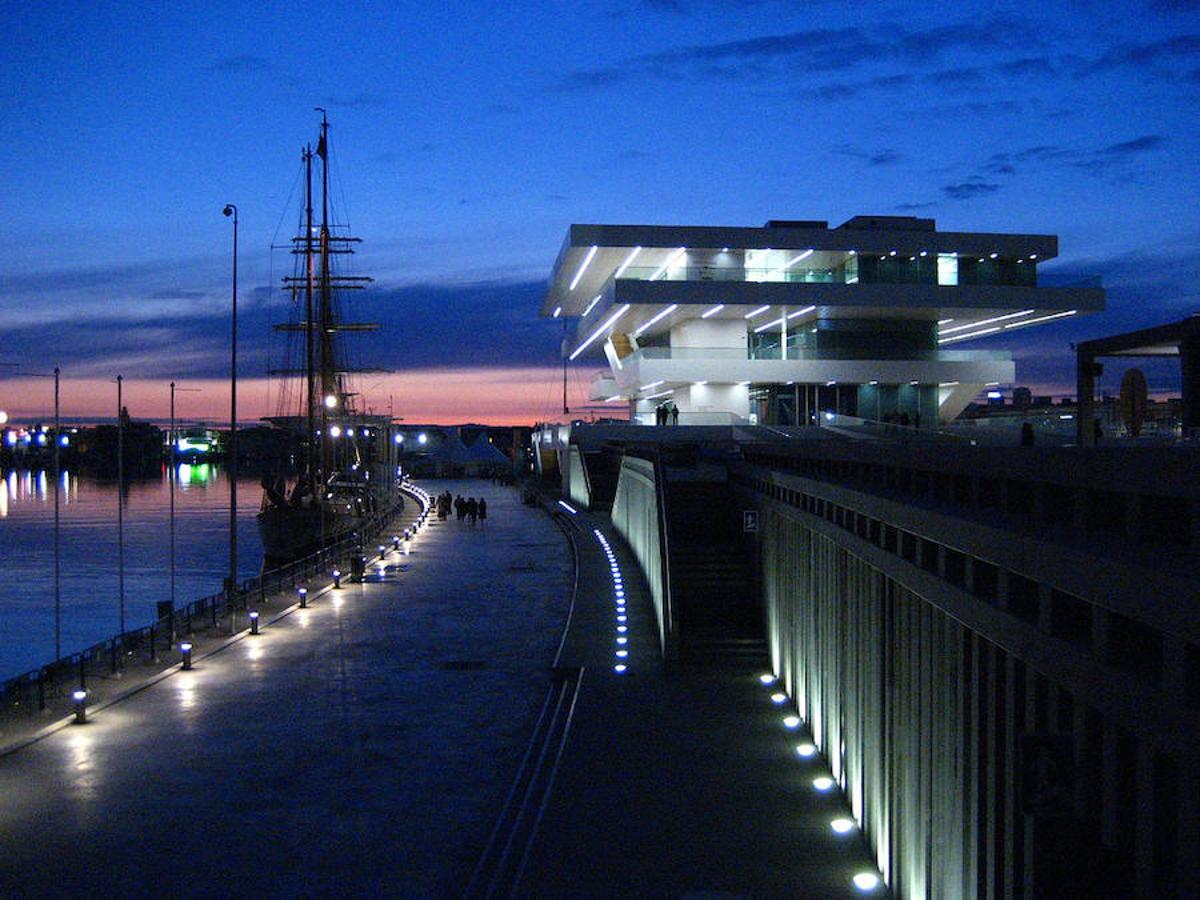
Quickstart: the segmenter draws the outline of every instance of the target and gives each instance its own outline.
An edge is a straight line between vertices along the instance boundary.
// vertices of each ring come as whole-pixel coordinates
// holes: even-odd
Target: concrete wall
[[[974,819],[962,743],[942,740],[971,718],[962,657],[965,629],[825,537],[775,511],[768,511],[763,534],[763,569],[769,643],[773,665],[798,706],[874,849],[877,864],[898,897],[966,897],[976,895],[973,856],[963,851],[974,843]]]
[[[653,600],[660,639],[660,650],[666,648],[672,631],[663,578],[664,567],[660,539],[658,500],[653,462],[627,455],[622,462],[611,516],[614,526],[632,549],[650,588]]]
[[[761,566],[772,664],[806,720],[897,896],[1185,896],[1200,888],[1200,653],[1194,640],[1194,584],[1162,546],[1155,567],[1134,567],[1117,555],[1095,556],[1033,536],[810,478],[749,466],[734,475],[740,491],[762,511]],[[1034,752],[1043,745],[1057,746],[1058,787],[1045,808],[1029,810],[1021,791],[1022,778],[1032,779]]]
[[[587,510],[590,506],[590,494],[584,469],[582,454],[578,445],[570,445],[567,449],[566,483],[564,485],[564,493],[568,495],[574,503]]]

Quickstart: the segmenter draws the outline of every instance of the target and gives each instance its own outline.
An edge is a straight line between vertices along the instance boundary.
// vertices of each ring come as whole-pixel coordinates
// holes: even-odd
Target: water
[[[54,659],[54,476],[50,471],[13,471],[0,481],[0,559],[4,574],[0,600],[0,681],[38,667]],[[120,631],[118,564],[117,490],[115,480],[98,480],[63,471],[60,485],[61,639],[64,656],[116,635]],[[180,464],[175,491],[175,606],[221,591],[228,567],[229,479],[219,466]],[[125,624],[129,631],[151,623],[156,617],[156,601],[170,599],[170,483],[166,469],[160,478],[128,480],[124,505]],[[262,549],[255,520],[262,492],[255,478],[238,479],[238,564],[240,580],[257,574],[262,561]]]

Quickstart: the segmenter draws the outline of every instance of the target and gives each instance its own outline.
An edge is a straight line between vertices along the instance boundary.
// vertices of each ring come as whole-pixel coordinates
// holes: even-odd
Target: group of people
[[[656,425],[678,425],[679,415],[679,409],[673,401],[669,400],[657,406],[655,411],[656,419]]]
[[[457,521],[468,520],[471,525],[486,521],[488,513],[487,504],[485,498],[465,498],[460,495],[454,497],[449,490],[437,496],[435,506],[438,518],[442,520],[447,519],[452,506],[455,512]]]

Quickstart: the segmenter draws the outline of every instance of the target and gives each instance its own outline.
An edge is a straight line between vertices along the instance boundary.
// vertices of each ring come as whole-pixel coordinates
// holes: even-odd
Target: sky
[[[526,423],[562,414],[559,325],[537,318],[549,272],[571,222],[760,225],[768,219],[827,219],[833,226],[856,214],[929,216],[944,230],[1057,234],[1061,254],[1040,271],[1061,281],[1099,276],[1108,292],[1107,312],[960,346],[1014,351],[1018,380],[1050,394],[1073,392],[1072,342],[1171,321],[1199,311],[1200,3],[1195,0],[1048,0],[1042,3],[906,2],[800,3],[751,0],[393,3],[3,4],[0,90],[5,135],[0,144],[0,237],[7,251],[0,280],[0,406],[15,416],[41,417],[53,408],[47,379],[18,376],[63,368],[63,414],[93,418],[114,414],[117,373],[135,418],[166,417],[170,382],[193,389],[176,396],[181,419],[228,415],[231,221],[220,214],[226,202],[239,206],[239,414],[246,422],[275,412],[270,370],[281,344],[269,327],[288,313],[278,282],[291,268],[284,245],[299,223],[300,148],[316,138],[320,105],[329,111],[337,220],[363,239],[353,269],[376,279],[353,316],[385,327],[358,342],[357,362],[383,370],[359,385],[367,405],[412,421]],[[600,357],[569,367],[569,403],[578,415]],[[1177,365],[1147,365],[1152,391],[1176,387]],[[1124,365],[1107,366],[1100,390],[1116,393]]]

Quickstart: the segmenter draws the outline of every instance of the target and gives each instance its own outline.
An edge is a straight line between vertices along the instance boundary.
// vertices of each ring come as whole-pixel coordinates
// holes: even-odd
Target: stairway
[[[666,493],[671,593],[677,615],[680,655],[683,661],[710,661],[716,659],[761,659],[766,652],[763,612],[752,567],[743,538],[739,511],[732,502],[727,483],[668,480]]]

